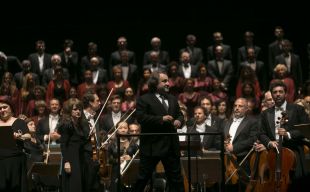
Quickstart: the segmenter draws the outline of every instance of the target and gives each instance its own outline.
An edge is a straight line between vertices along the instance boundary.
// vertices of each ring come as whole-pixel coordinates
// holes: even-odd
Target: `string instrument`
[[[268,155],[269,173],[270,176],[268,190],[271,191],[282,192],[286,192],[290,183],[290,178],[289,174],[290,170],[293,170],[295,166],[295,155],[293,151],[287,148],[283,147],[282,148],[283,137],[284,136],[280,135],[278,144],[278,148],[269,151]],[[280,128],[284,128],[285,125],[288,121],[288,116],[286,112],[284,112],[286,111],[282,112],[282,119],[281,117],[277,123],[279,123],[280,124]]]
[[[245,191],[248,192],[253,192],[251,191],[260,192],[264,192],[266,189],[267,184],[269,180],[268,173],[269,175],[268,168],[269,170],[268,159],[268,153],[267,149],[262,151],[256,151],[251,155],[250,162],[250,171],[251,169],[250,181],[247,186]],[[257,144],[260,141],[256,141]]]
[[[45,155],[44,163],[47,164],[48,164],[49,157],[50,153],[50,145],[51,137],[49,133],[48,138],[48,142],[46,151],[42,154]]]
[[[92,147],[92,160],[99,163],[99,170],[100,182],[105,185],[107,183],[105,182],[110,182],[111,178],[112,167],[108,164],[107,157],[107,149],[104,147],[100,147],[99,149],[98,144],[99,144],[97,140],[96,130],[95,127],[107,103],[113,91],[113,87],[110,92],[95,121],[93,127],[90,122],[91,121],[88,121],[90,129],[89,136],[88,136],[90,140]],[[102,134],[101,137],[103,137]]]
[[[237,161],[237,157],[233,154],[227,151],[226,151],[224,155],[225,174],[225,176],[227,182],[229,178],[231,184],[237,184],[239,179],[239,175],[235,172],[238,170],[236,163]],[[228,145],[231,141],[231,137],[232,136],[228,135],[224,142],[225,145]]]

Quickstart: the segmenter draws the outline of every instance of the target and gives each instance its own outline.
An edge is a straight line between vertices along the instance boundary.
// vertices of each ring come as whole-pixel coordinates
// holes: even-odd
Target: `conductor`
[[[138,122],[141,124],[141,133],[176,133],[176,129],[181,128],[183,121],[183,116],[180,110],[177,100],[173,95],[169,94],[169,87],[168,76],[162,72],[154,72],[148,81],[149,93],[142,96],[137,100],[137,106],[136,110]],[[135,192],[143,192],[146,185],[159,161],[161,161],[164,167],[168,182],[169,191],[176,192],[184,191],[183,179],[181,173],[179,139],[177,135],[154,135],[150,136],[140,136],[140,160],[138,178],[135,187]]]

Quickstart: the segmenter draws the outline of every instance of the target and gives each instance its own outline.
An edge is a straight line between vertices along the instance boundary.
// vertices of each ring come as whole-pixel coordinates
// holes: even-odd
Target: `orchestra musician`
[[[294,177],[294,179],[299,179],[305,176],[305,160],[302,141],[303,137],[301,133],[296,129],[295,130],[294,125],[301,124],[305,124],[310,122],[310,121],[303,107],[296,104],[288,103],[285,98],[286,98],[287,89],[285,84],[281,80],[272,82],[270,85],[270,91],[275,104],[275,106],[267,109],[261,113],[261,128],[262,132],[260,135],[260,139],[263,145],[267,148],[275,148],[279,146],[277,141],[280,135],[284,136],[283,137],[283,147],[286,147],[294,151],[296,156],[296,167]],[[278,127],[279,123],[277,122],[283,111],[286,111],[289,120],[285,123],[285,127]]]
[[[100,184],[99,180],[100,180],[98,173],[99,169],[99,162],[95,160],[93,154],[98,151],[92,151],[97,149],[93,149],[92,140],[91,142],[90,136],[97,138],[97,143],[93,144],[98,146],[100,145],[99,138],[101,134],[100,127],[101,127],[98,123],[95,125],[96,116],[96,112],[100,109],[100,100],[97,94],[93,92],[86,92],[83,97],[83,106],[84,108],[81,117],[81,124],[83,131],[85,142],[83,152],[83,170],[84,174],[83,189],[84,192],[89,192],[98,191],[100,188]],[[93,133],[90,133],[92,127],[94,127]]]
[[[83,145],[85,141],[81,124],[82,105],[81,101],[73,99],[69,99],[63,107],[63,111],[58,130],[61,135],[60,142],[61,149],[63,160],[62,158],[63,164],[63,169],[61,170],[62,174],[62,191],[69,192],[83,192],[82,182],[83,178],[82,177],[82,165]]]
[[[248,107],[246,98],[237,98],[234,103],[232,118],[226,122],[226,124],[224,127],[224,134],[226,139],[230,135],[230,142],[225,145],[226,151],[236,156],[237,160],[237,164],[236,169],[238,166],[246,156],[251,149],[256,139],[257,134],[258,130],[258,120],[248,115],[247,114]],[[240,170],[236,174],[240,173],[241,177],[239,175],[239,181],[237,185],[233,186],[227,186],[227,191],[240,191],[238,190],[245,191],[246,183],[250,174],[249,161],[247,158],[242,165]]]
[[[117,144],[116,135],[115,134],[112,138],[108,147],[108,151],[110,164],[112,164],[112,180],[111,191],[116,191],[117,181],[116,183],[118,176],[118,169],[119,163],[121,168],[120,172],[122,172],[126,166],[129,161],[136,152],[138,149],[138,147],[136,143],[128,137],[120,137],[120,163],[118,160],[119,156],[118,155],[118,148]],[[116,124],[117,131],[117,134],[122,135],[127,135],[129,132],[128,122],[122,121]]]

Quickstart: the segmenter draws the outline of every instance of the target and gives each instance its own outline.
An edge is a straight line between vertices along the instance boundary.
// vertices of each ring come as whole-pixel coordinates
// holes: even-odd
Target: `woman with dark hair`
[[[82,113],[82,104],[79,100],[75,100],[71,99],[66,102],[63,108],[63,115],[61,119],[60,124],[58,131],[61,135],[60,142],[62,155],[63,159],[62,180],[62,191],[69,192],[78,192],[83,190],[82,183],[83,179],[82,178],[82,156],[84,140],[83,132],[81,126],[80,122],[80,118]]]
[[[12,135],[8,136],[1,135],[7,139],[3,140],[0,140],[0,187],[0,191],[18,191],[20,192],[27,191],[26,174],[26,157],[23,151],[23,144],[25,139],[30,138],[29,130],[28,130],[27,126],[23,120],[15,118],[13,115],[13,106],[11,102],[11,98],[7,96],[0,96],[0,126],[1,132],[12,133]]]
[[[143,79],[142,77],[138,83],[137,94],[137,96],[141,96],[148,92],[149,88],[148,87],[148,79],[150,78],[151,74],[152,74],[151,69],[148,68],[144,69],[143,70]]]
[[[172,61],[168,66],[167,74],[168,76],[170,89],[170,93],[177,97],[183,91],[184,85],[184,78],[178,74],[178,63],[176,61]]]

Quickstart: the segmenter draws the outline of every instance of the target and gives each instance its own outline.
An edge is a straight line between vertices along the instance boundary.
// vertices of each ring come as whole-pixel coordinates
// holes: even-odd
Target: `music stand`
[[[29,176],[34,173],[37,174],[44,176],[58,176],[59,174],[60,164],[54,163],[44,164],[46,163],[40,162],[34,162],[30,168],[27,174]]]
[[[60,164],[54,163],[44,164],[46,163],[40,162],[34,162],[30,168],[26,176],[30,179],[31,185],[34,185],[38,187],[40,186],[45,190],[43,191],[47,191],[50,189],[58,189],[60,186],[59,174],[60,172]],[[36,184],[31,184],[34,182]]]
[[[123,183],[127,186],[130,186],[136,182],[136,178],[138,174],[139,166],[140,159],[134,159],[129,166],[125,173],[123,174],[122,179]]]
[[[310,124],[297,124],[299,125],[294,125],[294,128],[300,131],[303,135],[305,137],[309,139],[310,139]]]
[[[198,183],[202,184],[205,182],[221,182],[221,161],[220,157],[216,158],[195,157],[191,157],[191,175],[192,183]],[[188,164],[188,158],[181,157],[181,162],[184,169],[186,176],[189,172],[187,164]]]
[[[0,148],[5,149],[9,149],[16,148],[16,139],[15,141],[14,136],[12,128],[9,126],[4,126],[0,128]]]

